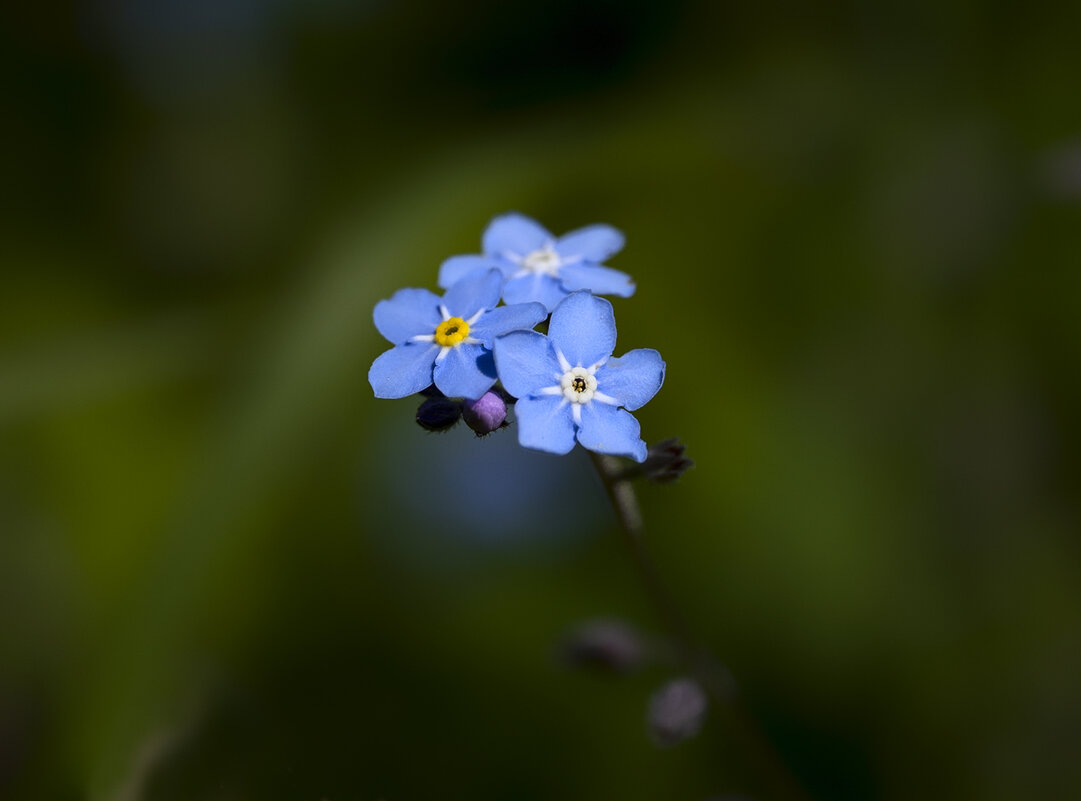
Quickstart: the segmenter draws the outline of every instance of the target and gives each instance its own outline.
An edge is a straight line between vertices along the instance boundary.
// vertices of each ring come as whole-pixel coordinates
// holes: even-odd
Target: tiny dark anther
[[[581,377],[576,377],[573,379],[572,386],[573,390],[578,393],[584,392],[586,390],[587,386],[585,379]]]

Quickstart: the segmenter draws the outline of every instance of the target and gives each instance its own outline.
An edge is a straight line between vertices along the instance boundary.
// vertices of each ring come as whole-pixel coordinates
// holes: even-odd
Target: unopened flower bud
[[[417,409],[416,422],[428,431],[441,432],[448,430],[458,422],[462,414],[462,406],[460,402],[440,395],[429,397],[423,401]]]
[[[646,461],[640,466],[641,474],[655,483],[667,483],[675,480],[694,465],[694,461],[684,456],[685,446],[678,438],[670,438],[652,445],[649,449]]]
[[[686,678],[672,680],[652,696],[649,703],[647,721],[650,733],[658,746],[671,746],[697,734],[703,724],[707,708],[707,697],[702,688],[693,680]]]
[[[646,660],[647,648],[638,632],[628,624],[619,620],[601,620],[583,622],[567,636],[562,648],[562,655],[565,662],[574,667],[584,667],[621,673],[627,673],[640,667]]]
[[[484,436],[504,426],[507,412],[506,403],[499,395],[492,391],[488,391],[480,398],[474,401],[464,401],[462,405],[462,416],[469,427],[479,436]]]

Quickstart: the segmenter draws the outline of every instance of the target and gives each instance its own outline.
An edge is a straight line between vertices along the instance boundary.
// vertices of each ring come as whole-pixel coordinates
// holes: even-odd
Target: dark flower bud
[[[479,436],[484,436],[504,426],[507,413],[506,401],[493,391],[488,391],[480,398],[474,401],[465,400],[462,405],[462,416],[469,427]]]
[[[639,633],[623,620],[602,620],[585,621],[569,633],[562,645],[561,656],[568,666],[589,668],[618,673],[627,673],[640,667],[645,663],[648,649]]]
[[[641,475],[656,483],[667,483],[675,480],[695,464],[692,460],[684,456],[685,446],[678,438],[673,437],[654,444],[649,449],[646,460],[640,467]]]
[[[459,420],[462,414],[462,406],[460,402],[440,395],[429,397],[421,403],[417,410],[416,421],[421,427],[429,431],[438,432],[446,431],[453,427]]]
[[[706,694],[697,682],[687,678],[680,678],[669,682],[657,691],[650,699],[647,718],[648,729],[655,743],[662,747],[672,746],[697,734],[703,724],[708,704]]]

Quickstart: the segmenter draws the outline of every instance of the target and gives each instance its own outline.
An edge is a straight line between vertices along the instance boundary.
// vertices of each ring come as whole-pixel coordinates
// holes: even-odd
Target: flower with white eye
[[[546,311],[540,303],[517,304],[495,308],[499,301],[503,278],[496,269],[462,279],[449,289],[442,299],[426,289],[403,289],[376,305],[373,316],[378,331],[396,346],[377,357],[367,376],[377,398],[401,398],[422,391],[433,383],[445,396],[478,399],[495,383],[496,376],[491,348],[495,336],[517,329],[530,329],[546,317]]]
[[[587,289],[596,294],[628,297],[634,294],[635,285],[627,274],[605,266],[601,263],[623,248],[624,235],[612,226],[600,224],[588,226],[556,238],[536,221],[519,213],[509,213],[492,219],[482,238],[483,254],[454,256],[446,260],[440,268],[439,286],[448,287],[465,276],[495,267],[503,273],[506,283],[503,289],[503,299],[508,304],[534,301],[542,303],[550,311],[572,292]]]
[[[595,452],[628,457],[640,462],[645,460],[648,448],[640,436],[639,422],[629,413],[647,403],[663,385],[665,364],[655,349],[635,349],[619,358],[612,357],[617,335],[611,303],[584,290],[571,294],[553,310],[547,336],[534,331],[516,331],[497,337],[493,346],[497,373],[505,389],[517,398],[514,412],[522,446],[565,455],[578,443]]]

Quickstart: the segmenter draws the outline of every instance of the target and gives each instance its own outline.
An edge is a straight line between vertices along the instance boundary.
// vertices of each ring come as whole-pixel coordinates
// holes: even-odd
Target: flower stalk
[[[590,451],[590,458],[601,480],[619,524],[619,528],[646,593],[668,634],[684,668],[702,687],[733,726],[740,738],[743,746],[767,785],[770,795],[762,797],[805,801],[809,798],[741,698],[738,686],[731,671],[694,637],[688,624],[671,595],[646,547],[644,522],[632,481],[636,473],[626,470],[620,459]]]

